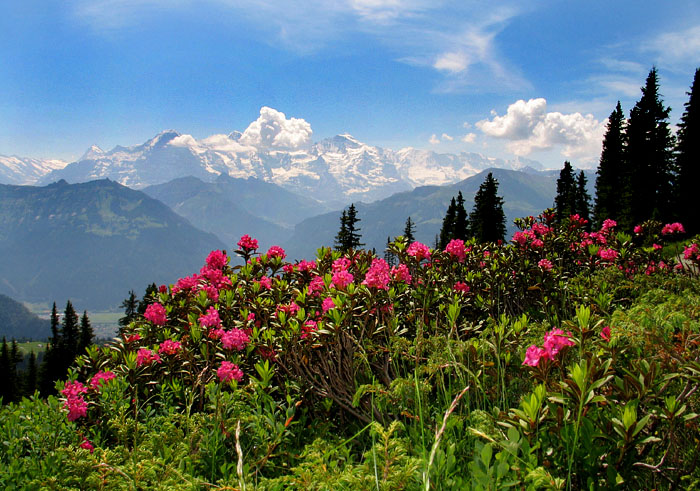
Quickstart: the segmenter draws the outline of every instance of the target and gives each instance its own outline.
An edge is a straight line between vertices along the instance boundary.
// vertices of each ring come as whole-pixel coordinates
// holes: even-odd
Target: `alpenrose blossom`
[[[258,240],[251,238],[248,234],[244,234],[238,242],[237,245],[240,249],[249,251],[258,249]]]
[[[535,345],[531,345],[526,352],[526,355],[522,365],[534,366],[538,366],[540,359],[553,360],[562,349],[567,346],[574,346],[575,342],[571,338],[571,333],[564,333],[561,329],[555,328],[545,334],[543,346],[541,349]]]
[[[241,329],[234,328],[229,331],[224,332],[221,338],[222,344],[225,349],[235,349],[238,351],[242,351],[247,346],[249,342],[249,338],[247,334]]]
[[[684,227],[681,223],[675,222],[676,223],[668,224],[664,225],[661,232],[663,235],[667,235],[676,233],[680,234],[685,233]]]
[[[314,332],[317,330],[317,325],[316,321],[312,320],[308,320],[302,325],[301,330],[302,330],[301,339],[304,339],[308,337]]]
[[[308,286],[308,294],[314,297],[318,297],[325,287],[325,283],[322,277],[317,275],[313,277]]]
[[[395,281],[402,281],[410,285],[412,280],[412,277],[410,273],[409,268],[404,264],[400,264],[400,265],[392,267],[391,274]]]
[[[547,271],[551,271],[553,267],[553,265],[550,260],[546,259],[541,259],[538,263],[538,265],[542,270]]]
[[[224,267],[227,263],[228,259],[225,253],[220,250],[212,250],[206,259],[206,264],[211,268],[216,269],[220,269]]]
[[[408,255],[414,257],[419,261],[423,259],[429,260],[431,256],[430,249],[425,245],[421,243],[416,241],[414,242],[408,247],[407,252]]]
[[[336,308],[336,305],[332,297],[328,297],[324,299],[322,303],[322,307],[323,313],[325,313],[332,309]]]
[[[465,248],[464,241],[460,239],[452,239],[447,245],[444,251],[448,253],[452,256],[457,258],[460,263],[464,262],[466,258],[466,253]]]
[[[207,313],[199,317],[199,321],[202,327],[213,328],[221,328],[221,321],[218,310],[214,307],[210,306],[207,311]]]
[[[467,293],[470,291],[470,287],[465,283],[460,281],[458,281],[453,285],[453,290],[454,290],[461,293]]]
[[[286,257],[286,253],[283,248],[279,246],[273,245],[268,249],[267,254],[268,258],[270,259],[279,257],[281,259],[285,259]]]
[[[700,260],[700,248],[697,243],[693,243],[688,246],[684,248],[684,258],[687,260],[694,260],[692,259]]]
[[[332,265],[332,272],[334,273],[342,271],[347,271],[351,265],[351,261],[348,258],[342,257],[335,260]]]
[[[362,284],[371,287],[379,289],[388,290],[388,284],[391,279],[389,266],[386,261],[380,258],[374,258]]]
[[[332,279],[332,284],[338,289],[344,289],[348,285],[353,282],[354,278],[353,275],[346,270],[342,270],[333,274]]]
[[[161,363],[161,359],[160,356],[149,349],[145,348],[141,348],[137,353],[137,357],[136,362],[137,366],[147,366],[153,363]]]
[[[607,231],[617,226],[617,222],[614,220],[610,219],[606,219],[603,223],[601,228],[601,232]]]
[[[67,381],[61,393],[67,398],[63,405],[63,408],[68,410],[67,420],[74,421],[81,417],[85,417],[87,413],[87,404],[82,395],[89,390],[80,382],[76,381],[73,382]]]
[[[158,352],[161,354],[170,355],[174,355],[178,353],[182,348],[181,343],[170,339],[166,339],[168,340],[163,341],[159,346]]]
[[[607,249],[601,248],[598,252],[598,256],[602,259],[606,261],[613,261],[617,258],[618,254],[618,252],[613,249]]]
[[[269,290],[272,288],[272,279],[266,276],[262,276],[258,281],[262,288]]]
[[[609,342],[611,338],[611,330],[609,326],[605,326],[601,331],[600,335],[603,340],[607,342]]]
[[[167,320],[166,310],[165,310],[164,306],[157,302],[148,305],[144,314],[144,317],[155,325],[158,326],[162,326],[166,324]]]
[[[87,450],[91,453],[95,452],[94,451],[94,447],[92,443],[87,438],[83,437],[83,440],[79,447]]]
[[[99,371],[90,379],[90,385],[93,389],[97,389],[105,383],[112,379],[116,378],[116,374],[110,371]]]
[[[228,361],[222,361],[221,365],[217,370],[217,375],[221,382],[225,383],[230,382],[234,380],[241,381],[243,377],[243,373],[238,366]]]
[[[540,348],[535,345],[532,345],[527,349],[525,358],[522,364],[530,366],[538,366],[540,360],[546,353],[544,349]]]

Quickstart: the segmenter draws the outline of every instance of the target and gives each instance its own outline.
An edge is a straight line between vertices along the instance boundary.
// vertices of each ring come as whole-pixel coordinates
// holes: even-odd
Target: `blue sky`
[[[521,156],[558,168],[566,158],[579,167],[596,166],[605,120],[620,98],[626,114],[638,99],[649,68],[658,66],[664,102],[672,107],[672,123],[680,118],[696,66],[700,66],[700,9],[696,1],[534,1],[347,0],[339,1],[213,0],[46,0],[39,2],[7,2],[0,9],[0,154],[73,160],[94,143],[107,150],[116,145],[136,145],[169,128],[200,138],[247,128],[265,105],[311,124],[314,141],[347,132],[364,142],[397,150],[409,146],[444,152],[474,152],[505,158]]]

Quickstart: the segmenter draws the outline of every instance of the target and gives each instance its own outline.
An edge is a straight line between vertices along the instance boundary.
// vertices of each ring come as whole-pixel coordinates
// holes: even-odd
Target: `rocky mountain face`
[[[45,159],[25,158],[14,156],[8,156],[0,155],[0,183],[5,184],[35,184],[43,177],[53,171],[63,169],[68,163],[61,160],[51,159]]]

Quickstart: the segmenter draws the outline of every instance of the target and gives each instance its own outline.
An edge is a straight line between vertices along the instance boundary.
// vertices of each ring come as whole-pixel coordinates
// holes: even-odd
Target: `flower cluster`
[[[680,234],[685,233],[684,227],[681,223],[675,222],[676,223],[668,224],[664,225],[661,232],[663,235]]]
[[[230,382],[234,380],[241,381],[243,377],[243,373],[238,366],[228,361],[222,361],[221,365],[217,370],[217,375],[221,382],[225,383]]]
[[[161,359],[159,355],[151,350],[146,348],[142,348],[138,350],[136,362],[137,366],[147,366],[153,363],[160,363]]]
[[[228,259],[225,253],[220,250],[214,250],[207,256],[206,261],[207,267],[215,269],[220,269],[224,267],[227,263]]]
[[[400,264],[400,265],[392,267],[391,274],[395,281],[405,282],[407,284],[411,284],[412,277],[408,268],[405,264]]]
[[[420,261],[424,259],[430,260],[431,254],[430,249],[425,245],[421,243],[416,241],[414,242],[408,247],[407,252],[408,255],[413,257]]]
[[[527,350],[523,365],[533,366],[538,366],[541,359],[550,360],[554,360],[556,356],[564,347],[576,345],[571,338],[571,333],[565,333],[560,329],[556,328],[545,334],[544,339],[543,347],[539,347],[535,345],[531,345]]]
[[[158,352],[161,354],[170,355],[174,355],[178,353],[182,348],[181,342],[174,341],[170,339],[167,339],[160,344]]]
[[[256,239],[252,239],[248,234],[244,234],[240,239],[237,244],[238,247],[243,250],[250,251],[258,249],[258,242]]]
[[[165,310],[164,306],[156,302],[148,305],[144,314],[144,317],[155,325],[158,326],[162,326],[166,324],[167,320],[166,310]]]
[[[380,258],[374,258],[362,284],[371,287],[379,289],[388,290],[388,284],[391,279],[389,266],[386,261]]]
[[[105,383],[115,378],[116,374],[110,371],[98,371],[92,378],[90,381],[90,385],[93,389],[97,389],[103,385],[103,380]]]
[[[453,239],[446,245],[445,252],[449,253],[453,257],[457,258],[458,262],[463,263],[466,258],[466,253],[464,241],[460,239]]]
[[[267,254],[268,258],[272,259],[273,258],[278,258],[282,259],[282,260],[286,258],[286,253],[283,248],[279,247],[280,246],[273,245],[268,249]]]
[[[218,310],[212,306],[208,308],[208,309],[206,314],[200,316],[198,320],[202,327],[213,328],[221,328],[221,321]]]
[[[229,350],[234,349],[238,351],[242,351],[246,347],[249,342],[249,338],[245,331],[235,328],[229,331],[225,331],[221,337],[221,341],[224,348]]]
[[[68,414],[67,417],[69,421],[74,421],[87,415],[87,402],[83,399],[83,394],[87,393],[88,389],[81,382],[75,381],[68,381],[61,392],[66,398],[63,408],[68,410]]]

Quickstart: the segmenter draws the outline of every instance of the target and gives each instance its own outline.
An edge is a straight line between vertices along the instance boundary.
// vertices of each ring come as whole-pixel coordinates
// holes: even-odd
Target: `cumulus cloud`
[[[495,115],[492,119],[480,121],[475,124],[485,135],[501,139],[509,140],[507,147],[510,151],[519,156],[527,155],[537,150],[544,150],[558,147],[563,156],[569,158],[578,158],[583,162],[595,161],[599,156],[606,122],[596,120],[592,114],[583,115],[578,112],[567,114],[547,111],[547,102],[543,97],[526,101],[520,100],[510,105],[505,115],[501,116]]]
[[[258,119],[250,124],[243,133],[239,140],[240,144],[265,149],[282,149],[291,150],[303,147],[311,141],[312,133],[311,125],[302,118],[287,118],[284,113],[268,107],[262,107]]]
[[[429,140],[429,143],[433,145],[439,144],[440,142],[440,141],[436,134],[432,134]]]
[[[472,143],[474,142],[476,138],[476,134],[472,132],[468,133],[461,138],[461,141],[465,143]]]

